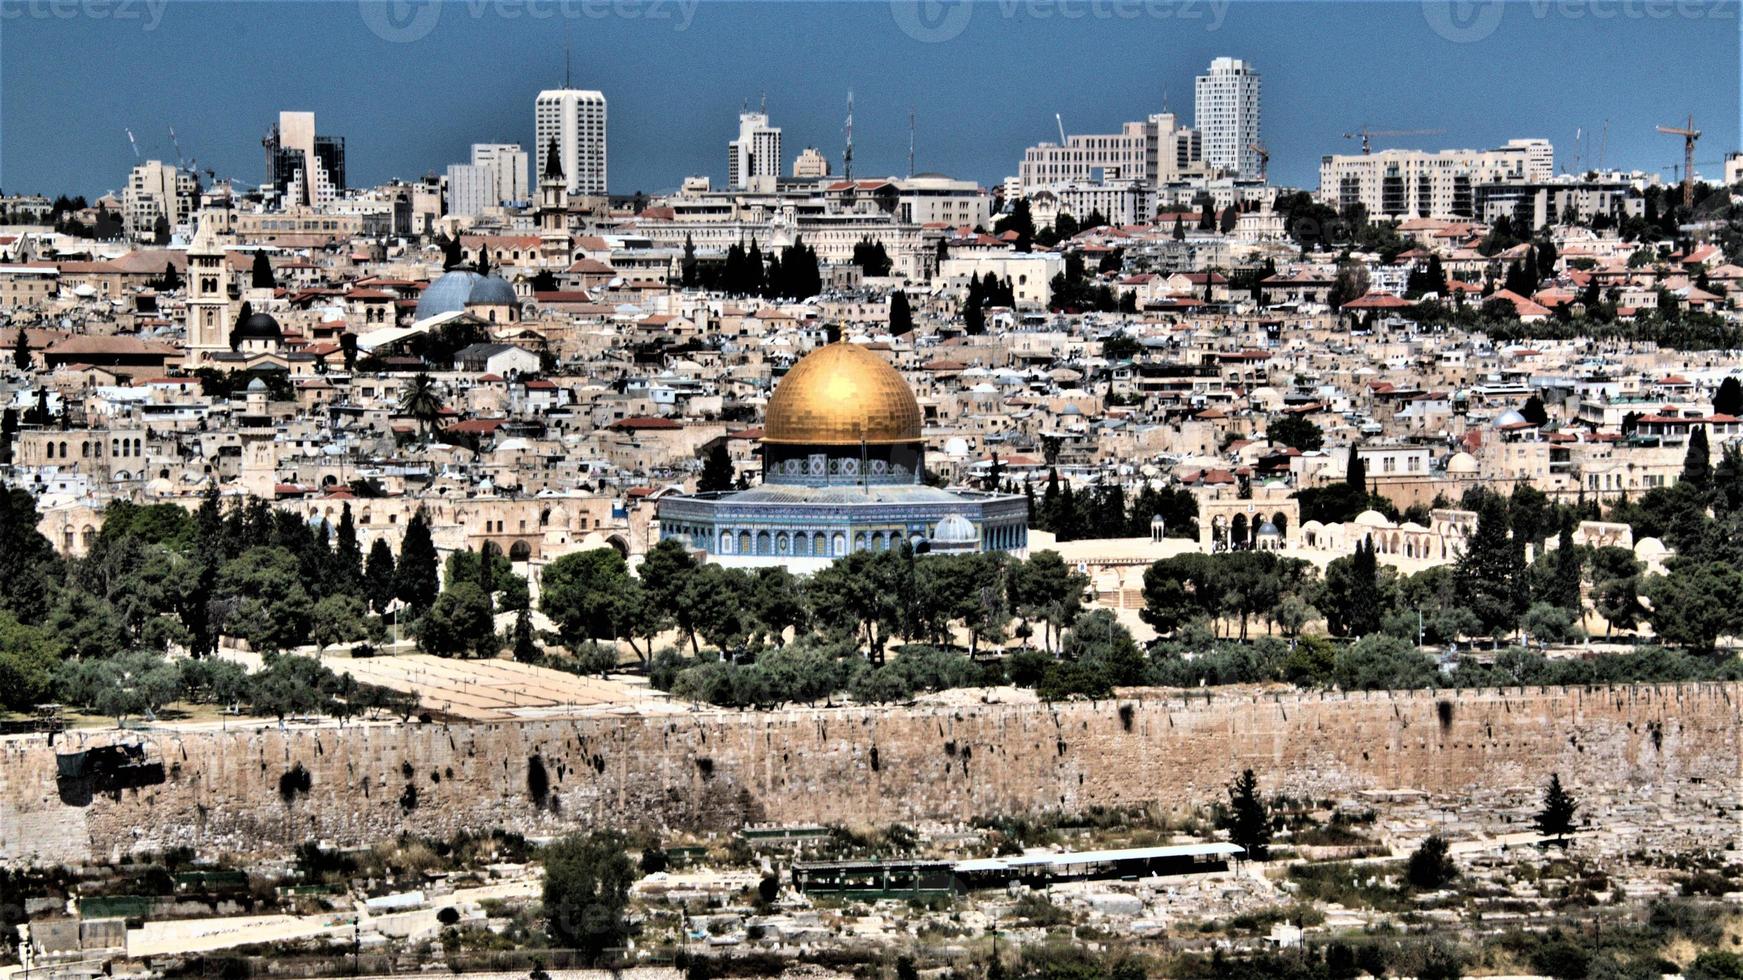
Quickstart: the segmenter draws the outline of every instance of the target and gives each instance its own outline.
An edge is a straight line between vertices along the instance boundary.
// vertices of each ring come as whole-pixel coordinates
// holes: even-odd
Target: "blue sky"
[[[1026,144],[1056,137],[1056,111],[1069,132],[1104,132],[1168,105],[1190,119],[1193,76],[1220,54],[1250,59],[1263,75],[1263,129],[1276,181],[1313,187],[1320,155],[1353,148],[1341,135],[1352,128],[1445,129],[1445,134],[1390,143],[1481,147],[1528,135],[1552,139],[1560,166],[1574,164],[1576,128],[1587,134],[1584,165],[1595,164],[1608,119],[1607,165],[1656,169],[1681,161],[1681,144],[1652,128],[1693,114],[1704,134],[1697,161],[1717,161],[1739,144],[1739,19],[1735,0],[1577,0],[1228,3],[1205,0],[1060,0],[760,2],[673,0],[286,0],[216,3],[183,0],[0,0],[0,189],[96,194],[121,187],[134,158],[125,130],[132,129],[146,158],[174,159],[169,126],[200,165],[253,184],[263,172],[259,141],[282,108],[315,110],[321,131],[345,136],[352,185],[418,175],[465,159],[470,142],[517,140],[530,147],[534,93],[561,83],[567,34],[576,86],[604,89],[610,102],[610,182],[613,192],[669,190],[690,172],[721,177],[740,102],[765,96],[789,159],[808,143],[823,147],[838,167],[847,90],[856,92],[856,172],[867,175],[905,172],[910,107],[917,113],[916,167],[991,182],[1013,172]]]

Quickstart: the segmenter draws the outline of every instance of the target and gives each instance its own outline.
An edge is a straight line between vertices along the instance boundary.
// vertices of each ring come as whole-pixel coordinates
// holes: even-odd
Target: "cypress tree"
[[[1581,592],[1582,570],[1581,554],[1574,544],[1572,522],[1563,522],[1558,538],[1558,546],[1552,560],[1552,573],[1550,601],[1555,605],[1574,612],[1577,618],[1582,612]]]
[[[364,586],[368,600],[378,614],[384,614],[396,595],[397,589],[395,560],[391,550],[384,538],[379,538],[372,544],[365,567]]]
[[[363,570],[363,558],[357,536],[350,504],[346,502],[343,507],[336,533],[335,546],[335,556],[339,572],[342,578],[342,591],[355,592],[360,584]]]
[[[407,524],[396,569],[395,580],[395,595],[419,615],[431,606],[439,592],[439,575],[437,554],[431,538],[425,513],[420,509]]]
[[[1704,493],[1710,490],[1712,485],[1712,467],[1710,459],[1708,438],[1705,425],[1691,426],[1686,448],[1681,480]]]
[[[890,296],[889,315],[889,332],[894,336],[903,336],[911,332],[914,327],[908,299],[904,290],[897,290]]]

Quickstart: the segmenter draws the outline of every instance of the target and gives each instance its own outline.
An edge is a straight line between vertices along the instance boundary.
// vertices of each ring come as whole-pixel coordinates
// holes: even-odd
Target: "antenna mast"
[[[908,153],[908,160],[907,175],[909,179],[913,179],[914,171],[915,139],[915,111],[911,106],[909,114],[910,142]]]
[[[844,129],[846,140],[843,158],[844,166],[844,180],[852,181],[853,146],[853,108],[854,104],[853,93],[850,88],[847,94],[847,113]]]

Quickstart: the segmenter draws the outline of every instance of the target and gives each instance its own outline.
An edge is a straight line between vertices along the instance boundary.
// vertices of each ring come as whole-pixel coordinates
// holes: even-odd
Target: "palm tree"
[[[432,377],[427,372],[419,372],[405,387],[400,404],[401,413],[417,418],[426,432],[430,430],[442,412],[443,406]]]

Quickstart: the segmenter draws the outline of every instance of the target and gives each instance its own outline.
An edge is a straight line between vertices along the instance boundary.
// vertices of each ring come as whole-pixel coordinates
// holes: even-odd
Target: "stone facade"
[[[114,741],[116,732],[72,733],[51,749],[40,736],[0,740],[0,863],[69,862],[184,844],[235,853],[280,852],[311,838],[355,846],[406,831],[435,835],[496,826],[536,835],[607,826],[731,831],[747,823],[838,823],[857,826],[967,820],[974,816],[1143,804],[1182,809],[1216,801],[1235,772],[1252,767],[1267,792],[1343,800],[1365,791],[1411,790],[1458,802],[1501,795],[1531,805],[1553,771],[1601,818],[1607,806],[1648,799],[1666,808],[1666,825],[1737,808],[1743,753],[1738,724],[1743,684],[1324,695],[1243,691],[1209,698],[1161,692],[1102,702],[748,712],[701,711],[681,717],[585,718],[506,724],[335,727],[147,733],[144,776],[126,787],[57,778],[57,751]],[[310,776],[306,793],[280,778],[299,764]]]

